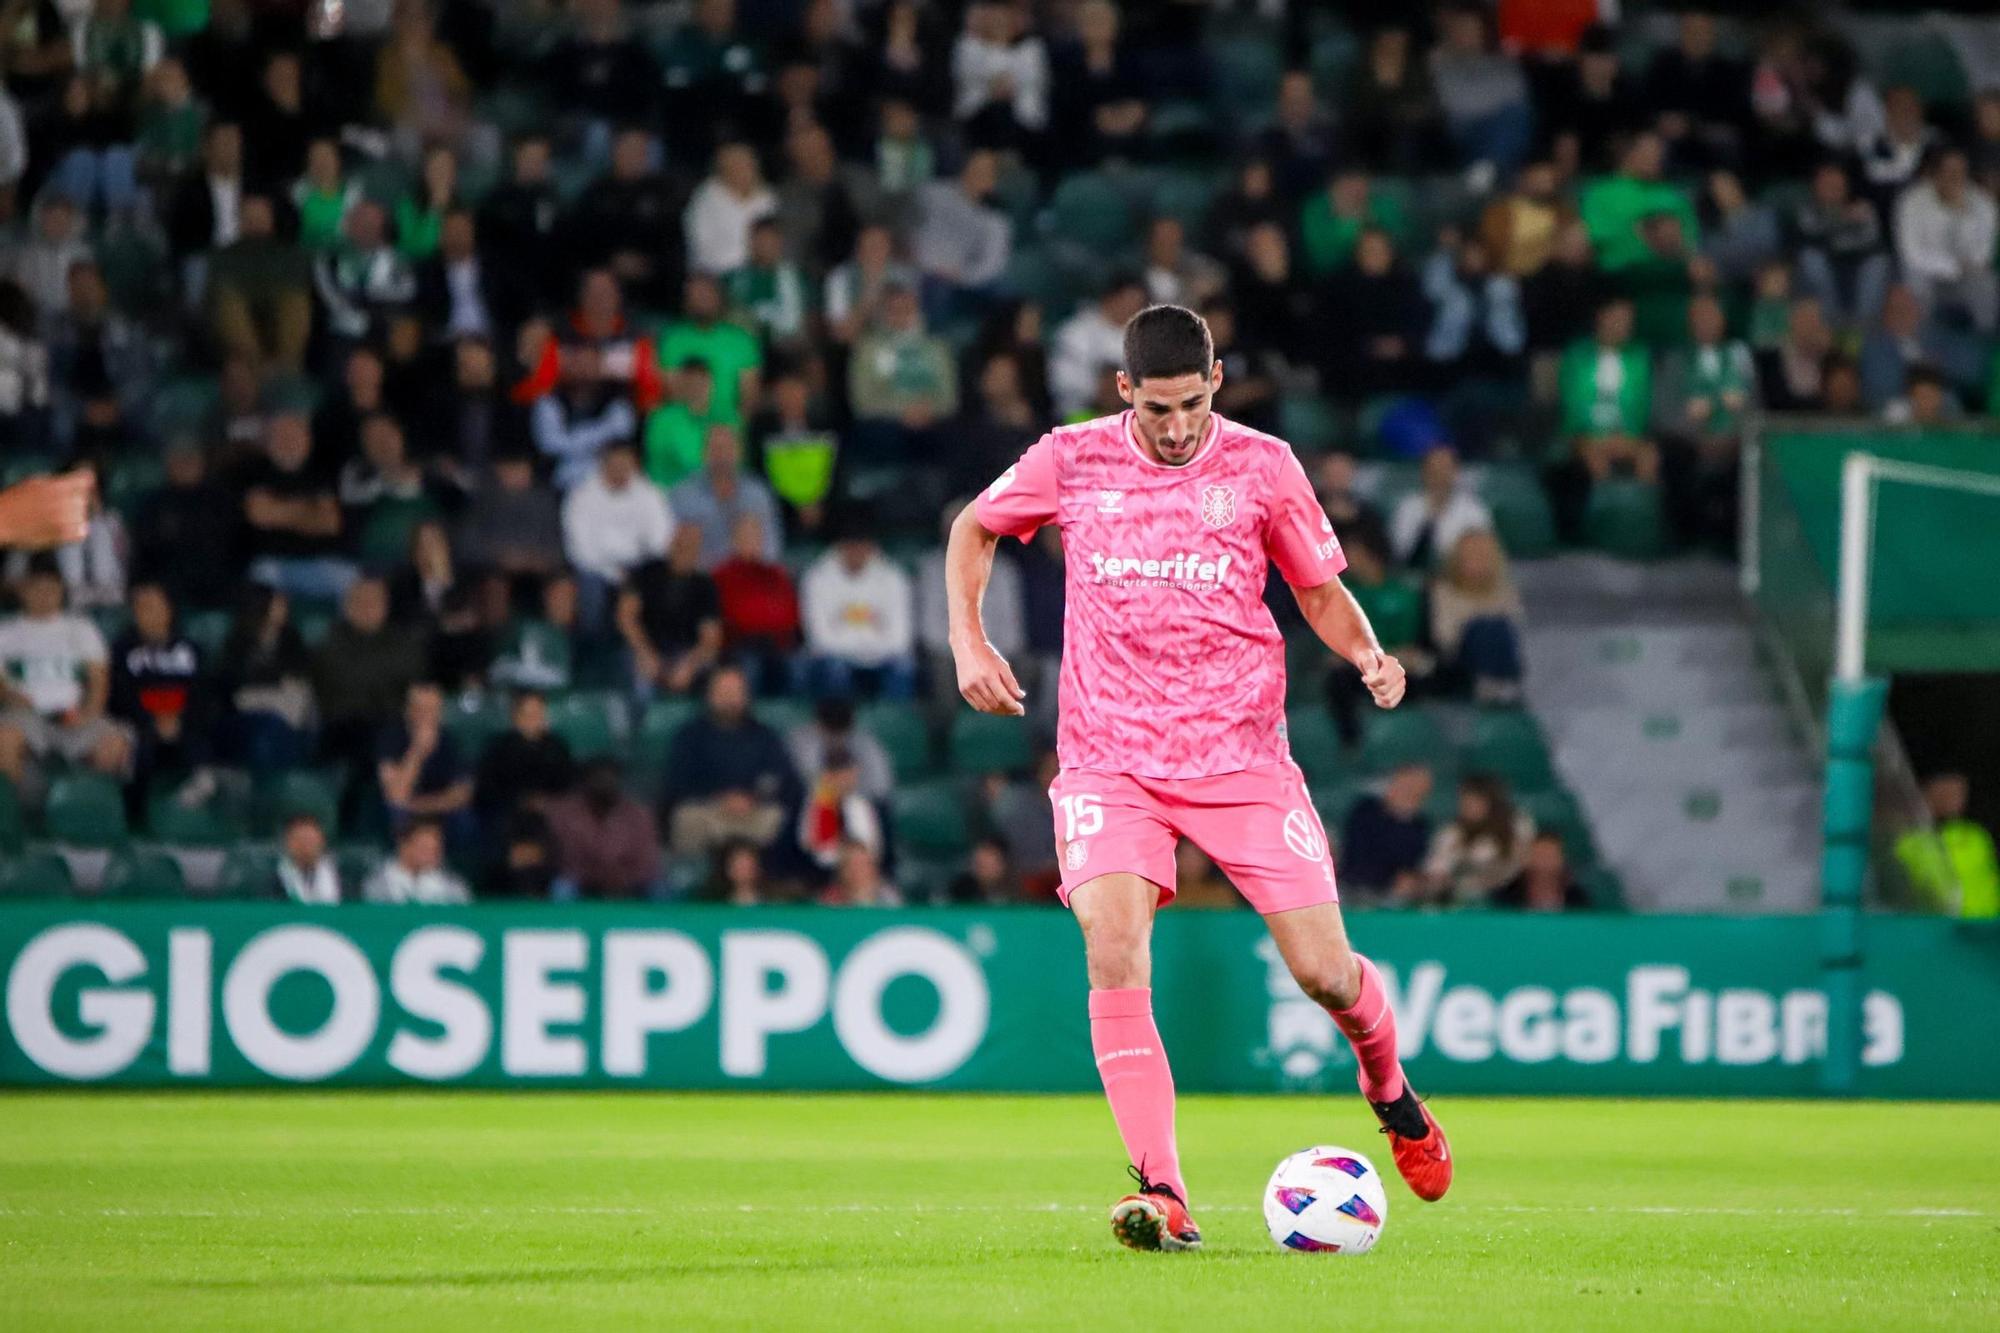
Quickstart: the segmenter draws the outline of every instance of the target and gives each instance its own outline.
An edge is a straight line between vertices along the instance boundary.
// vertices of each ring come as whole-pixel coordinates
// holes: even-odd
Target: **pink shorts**
[[[1266,914],[1337,901],[1334,869],[1323,826],[1310,800],[1301,770],[1288,761],[1199,779],[1158,779],[1090,770],[1062,770],[1050,788],[1062,881],[1059,895],[1066,906],[1074,888],[1109,873],[1135,873],[1159,886],[1161,906],[1176,896],[1176,840],[1185,836],[1207,854],[1257,912]]]

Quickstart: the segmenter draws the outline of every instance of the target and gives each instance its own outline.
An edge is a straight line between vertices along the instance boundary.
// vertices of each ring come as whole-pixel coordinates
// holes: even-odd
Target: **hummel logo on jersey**
[[[1124,490],[1110,489],[1100,489],[1098,493],[1098,512],[1105,514],[1123,514],[1122,504],[1125,494]]]
[[[1130,585],[1168,586],[1201,589],[1217,587],[1225,580],[1234,557],[1226,555],[1215,557],[1193,552],[1174,554],[1161,558],[1143,558],[1127,556],[1109,556],[1093,551],[1090,557],[1097,582]]]

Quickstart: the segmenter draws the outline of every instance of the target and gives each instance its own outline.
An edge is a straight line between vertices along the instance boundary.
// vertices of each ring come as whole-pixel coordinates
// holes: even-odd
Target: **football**
[[[1382,1179],[1367,1156],[1339,1146],[1319,1146],[1295,1153],[1279,1162],[1266,1187],[1263,1208],[1270,1235],[1279,1246],[1298,1251],[1355,1255],[1365,1253],[1375,1245],[1386,1223],[1388,1205]]]

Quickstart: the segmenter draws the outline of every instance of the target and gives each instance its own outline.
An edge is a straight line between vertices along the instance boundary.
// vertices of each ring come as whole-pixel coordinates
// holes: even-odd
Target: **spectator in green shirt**
[[[438,251],[444,216],[458,203],[458,166],[455,154],[447,147],[435,146],[425,154],[420,184],[415,191],[404,195],[395,206],[395,219],[398,251],[413,262],[429,258]]]
[[[1647,435],[1652,399],[1652,366],[1646,349],[1633,340],[1634,308],[1630,299],[1615,298],[1599,308],[1593,337],[1573,343],[1563,357],[1559,376],[1562,430],[1574,443],[1577,456],[1592,481],[1603,480],[1619,468],[1628,469],[1642,481],[1657,480],[1659,451]]]
[[[1653,412],[1666,453],[1664,460],[1668,507],[1683,538],[1711,541],[1723,549],[1732,549],[1736,523],[1738,452],[1743,416],[1756,405],[1757,375],[1753,357],[1746,343],[1729,337],[1723,307],[1714,295],[1703,293],[1689,303],[1687,319],[1691,344],[1668,355],[1662,363]]]
[[[304,175],[292,186],[291,197],[299,219],[299,244],[309,251],[330,250],[340,243],[347,213],[360,197],[360,186],[344,179],[338,143],[330,138],[316,139],[308,146]]]
[[[684,288],[682,317],[666,326],[657,342],[660,368],[670,371],[696,359],[707,366],[714,380],[714,412],[718,417],[735,423],[756,410],[763,353],[754,334],[724,318],[724,293],[721,283],[713,276],[698,273],[688,276]]]
[[[1681,238],[1690,250],[1700,246],[1699,227],[1693,204],[1685,191],[1662,180],[1665,156],[1664,143],[1658,135],[1647,131],[1634,136],[1621,157],[1617,174],[1585,184],[1579,202],[1580,212],[1603,269],[1614,272],[1647,262],[1654,252],[1642,230],[1642,224],[1656,215],[1667,215],[1678,221]]]
[[[861,339],[850,362],[849,395],[856,421],[879,433],[885,427],[892,433],[923,432],[956,413],[958,398],[957,368],[948,342],[925,331],[917,294],[907,287],[893,289],[885,299],[881,327]]]
[[[1924,795],[1932,817],[1931,829],[1913,829],[1899,839],[1894,850],[1914,889],[1936,910],[1948,912],[1956,905],[1958,915],[1966,919],[2000,919],[2000,862],[1996,862],[1994,838],[1984,827],[1966,817],[1970,787],[1964,774],[1952,772],[1933,775],[1925,784]]]
[[[671,398],[648,416],[644,429],[645,465],[648,476],[663,489],[669,489],[701,468],[704,444],[709,428],[714,425],[736,426],[741,423],[716,412],[713,376],[705,363],[695,359],[668,373]]]
[[[1324,191],[1307,199],[1301,211],[1300,228],[1306,266],[1313,275],[1322,276],[1350,262],[1361,232],[1371,227],[1385,231],[1398,245],[1406,239],[1408,219],[1401,202],[1375,189],[1366,171],[1351,169],[1334,174]]]
[[[724,280],[729,307],[740,320],[758,330],[774,348],[799,348],[806,338],[809,309],[806,280],[800,266],[785,259],[783,230],[775,218],[765,218],[751,224],[748,263],[728,273]]]

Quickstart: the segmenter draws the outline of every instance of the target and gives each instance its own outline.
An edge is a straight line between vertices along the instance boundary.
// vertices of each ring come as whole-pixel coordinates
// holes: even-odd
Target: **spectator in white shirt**
[[[1937,153],[1925,178],[1908,188],[1897,203],[1895,221],[1897,244],[1906,280],[1932,311],[1952,305],[1963,309],[1982,332],[1992,332],[2000,315],[2000,287],[1995,276],[1996,199],[1970,180],[1968,156],[1962,150],[1952,146]]]
[[[363,896],[368,903],[381,904],[447,906],[469,904],[473,898],[466,883],[444,865],[444,835],[438,822],[418,818],[407,825],[398,837],[395,856],[381,866],[364,887]]]
[[[926,279],[960,289],[979,290],[996,282],[1005,270],[1011,254],[1012,226],[1006,215],[987,202],[998,185],[998,158],[988,150],[971,153],[956,179],[926,183],[920,193],[920,216],[914,240],[915,263]]]
[[[1094,304],[1081,308],[1058,328],[1049,361],[1050,391],[1059,415],[1069,421],[1088,414],[1097,400],[1107,372],[1122,366],[1124,326],[1146,304],[1146,289],[1136,277],[1118,276]]]
[[[334,858],[328,854],[326,834],[317,817],[309,813],[298,813],[289,818],[284,827],[281,853],[277,866],[277,881],[288,899],[296,903],[331,906],[340,903],[341,890]]]
[[[1047,127],[1049,108],[1049,68],[1046,47],[1040,38],[1029,33],[1026,7],[1015,0],[976,0],[966,9],[964,29],[953,50],[954,113],[970,142],[982,147],[1023,148]]]
[[[851,696],[858,687],[881,698],[907,700],[914,694],[915,676],[911,580],[901,568],[881,554],[861,519],[852,519],[832,548],[809,567],[800,583],[800,599],[810,683],[816,693],[826,696]]]
[[[1421,489],[1400,499],[1391,516],[1390,536],[1397,561],[1424,569],[1441,562],[1455,548],[1460,538],[1469,531],[1491,529],[1494,523],[1488,507],[1474,495],[1460,489],[1457,454],[1449,445],[1437,445],[1425,456],[1421,468]]]
[[[749,259],[749,235],[751,224],[776,213],[776,198],[763,179],[757,157],[749,144],[734,142],[724,144],[716,151],[714,171],[694,192],[683,217],[689,267],[694,271],[719,276],[744,265]]]
[[[124,724],[106,715],[110,684],[109,651],[102,635],[90,619],[64,610],[64,584],[52,556],[36,556],[21,587],[22,613],[0,620],[0,776],[19,786],[30,757],[55,755],[113,776],[123,776],[129,767],[133,737]]]
[[[566,555],[578,574],[579,618],[585,635],[599,635],[607,624],[612,595],[633,568],[665,554],[676,523],[664,492],[642,473],[637,446],[627,438],[605,445],[594,474],[571,490],[562,507]]]

